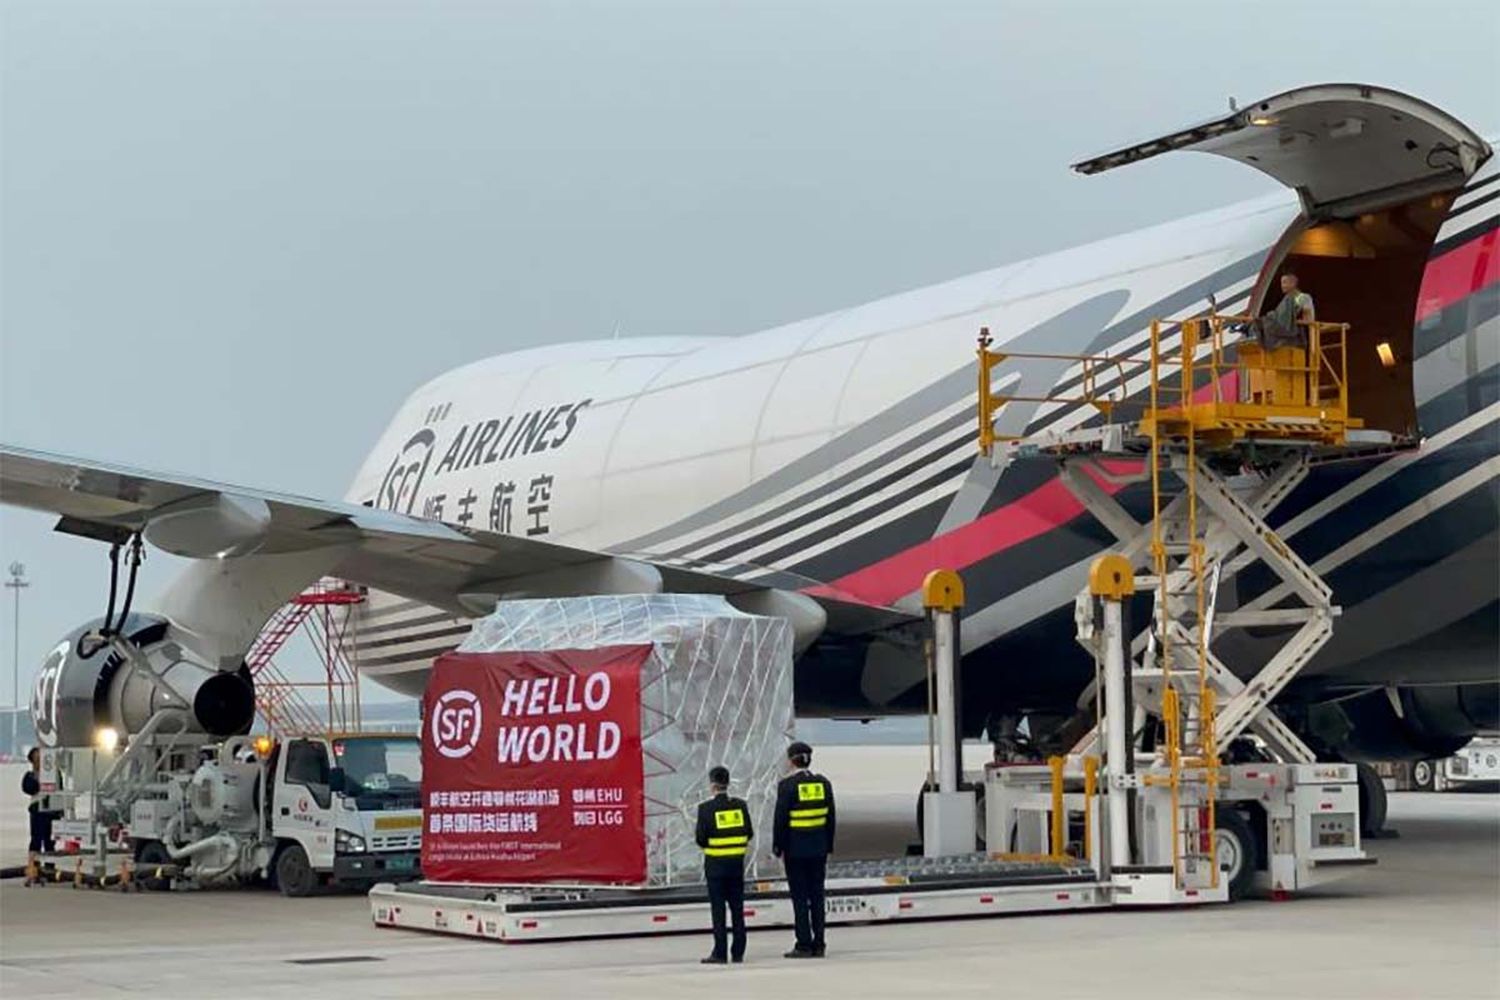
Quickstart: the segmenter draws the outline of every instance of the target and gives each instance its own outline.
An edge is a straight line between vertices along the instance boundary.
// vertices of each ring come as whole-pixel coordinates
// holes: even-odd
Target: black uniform
[[[827,857],[833,848],[836,820],[836,810],[832,785],[826,777],[803,769],[783,779],[778,786],[773,835],[773,851],[783,859],[794,910],[796,950],[821,955],[825,947],[824,929],[825,917],[824,887]]]
[[[52,830],[55,814],[47,808],[45,797],[41,795],[41,785],[35,772],[28,770],[22,775],[22,792],[30,798],[28,806],[29,836],[28,851],[34,853],[49,852],[54,849]]]
[[[704,870],[712,917],[714,941],[712,957],[723,960],[727,951],[734,961],[742,960],[746,946],[744,915],[744,861],[753,832],[749,808],[745,801],[722,792],[698,806],[695,839],[704,852]],[[726,949],[726,908],[733,928],[732,948]]]

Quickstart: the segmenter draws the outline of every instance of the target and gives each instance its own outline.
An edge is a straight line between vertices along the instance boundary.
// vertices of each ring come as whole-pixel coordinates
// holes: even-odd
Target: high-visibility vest
[[[732,857],[742,857],[747,853],[750,835],[744,807],[736,802],[713,810],[711,828],[703,854],[709,858]]]
[[[1315,320],[1315,308],[1313,300],[1310,294],[1299,290],[1292,294],[1294,310],[1299,314],[1305,309],[1308,313],[1308,321]],[[1293,319],[1298,319],[1301,315],[1295,315]]]
[[[793,829],[815,829],[827,826],[828,809],[827,805],[826,784],[820,779],[805,780],[796,783],[796,798],[797,806],[789,810],[789,827]]]

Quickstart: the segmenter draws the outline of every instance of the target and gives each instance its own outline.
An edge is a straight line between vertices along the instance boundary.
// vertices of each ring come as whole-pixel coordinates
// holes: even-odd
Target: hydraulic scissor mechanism
[[[979,447],[997,468],[1032,456],[1051,458],[1068,490],[1117,540],[1111,547],[1134,577],[1136,597],[1117,596],[1123,620],[1124,679],[1118,692],[1103,692],[1103,666],[1079,704],[1096,706],[1096,723],[1071,748],[1074,763],[1096,759],[1112,724],[1144,763],[1141,773],[1109,775],[1128,791],[1158,783],[1169,786],[1173,813],[1173,866],[1180,887],[1211,884],[1216,877],[1214,804],[1227,777],[1220,760],[1233,742],[1247,733],[1285,764],[1312,764],[1315,754],[1276,714],[1271,704],[1330,637],[1338,611],[1330,586],[1278,536],[1267,520],[1313,466],[1394,446],[1389,434],[1365,430],[1349,410],[1346,324],[1305,323],[1299,342],[1267,350],[1250,341],[1251,317],[1210,315],[1173,323],[1154,321],[1136,356],[1037,356],[995,351],[988,329],[979,336]],[[1103,665],[1105,655],[1099,593],[1085,586],[1076,601],[1077,638]],[[1068,369],[1056,383],[1040,390],[1012,380],[1001,393],[993,389],[1011,360],[1063,363]],[[1218,607],[1227,584],[1255,562],[1270,570],[1276,582],[1238,607]],[[1253,650],[1253,662],[1224,663],[1214,646],[1231,629],[1270,631],[1240,648]],[[1050,415],[1050,426],[1033,432],[1004,419],[1008,406],[1030,405],[1023,421],[1032,425]],[[1131,629],[1131,611],[1147,611],[1143,627]],[[1072,407],[1074,420],[1056,419]]]

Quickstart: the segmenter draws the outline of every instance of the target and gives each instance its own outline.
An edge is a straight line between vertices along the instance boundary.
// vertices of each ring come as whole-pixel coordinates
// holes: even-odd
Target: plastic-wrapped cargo
[[[730,768],[733,792],[749,803],[756,832],[746,873],[769,869],[774,793],[794,727],[791,626],[783,619],[744,614],[717,596],[660,594],[507,601],[474,626],[464,644],[435,663],[424,704],[424,719],[431,738],[424,741],[424,872],[429,880],[495,884],[549,883],[659,886],[702,881],[702,855],[693,838],[697,804],[708,796],[706,772],[717,764]]]

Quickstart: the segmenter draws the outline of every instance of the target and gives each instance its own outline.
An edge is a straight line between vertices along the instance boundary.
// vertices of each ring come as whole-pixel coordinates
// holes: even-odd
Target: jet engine
[[[1305,729],[1315,742],[1335,751],[1344,759],[1355,761],[1389,761],[1432,759],[1450,756],[1480,733],[1500,726],[1500,688],[1495,685],[1438,685],[1372,690],[1359,696],[1308,708]]]
[[[170,637],[170,622],[157,615],[131,613],[117,631],[122,642],[102,643],[95,636],[104,619],[95,619],[65,636],[48,654],[38,674],[32,694],[31,713],[40,744],[50,747],[79,747],[92,745],[99,730],[112,727],[121,738],[137,734],[161,709],[183,709],[187,731],[222,737],[246,733],[253,723],[255,707],[253,682],[243,664],[237,671],[221,671],[193,659],[190,653]]]

